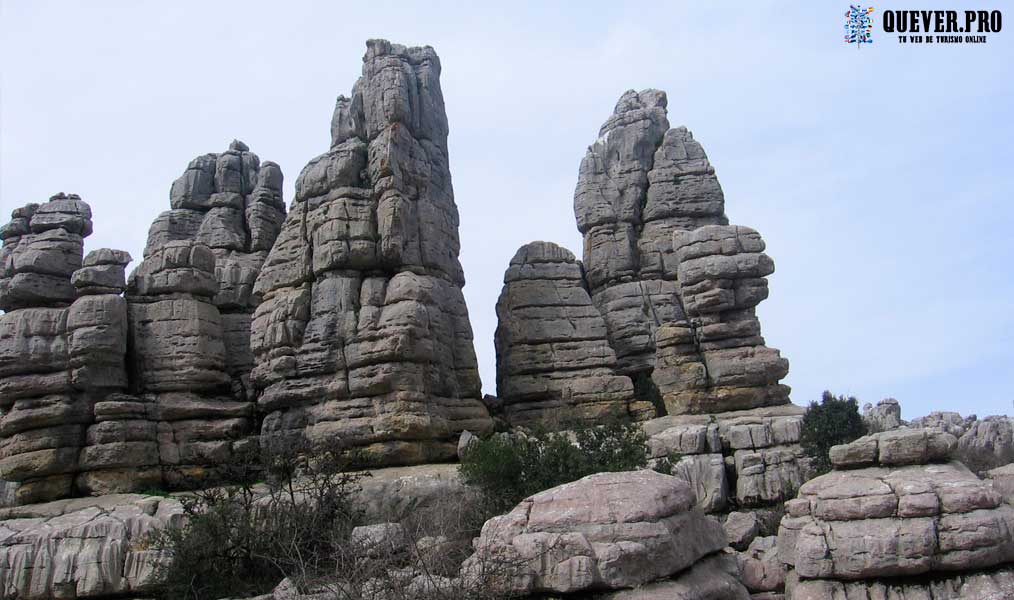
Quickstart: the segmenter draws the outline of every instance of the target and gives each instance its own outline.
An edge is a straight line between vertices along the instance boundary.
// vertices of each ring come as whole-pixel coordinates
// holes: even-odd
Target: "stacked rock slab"
[[[947,462],[958,444],[955,437],[938,429],[901,429],[863,437],[850,444],[832,447],[831,460],[836,470],[803,484],[798,498],[788,502],[778,535],[778,555],[791,569],[785,586],[789,598],[799,600],[855,597],[947,600],[959,598],[1014,598],[1014,506],[1003,503],[1000,494],[958,462]]]
[[[462,430],[485,431],[492,424],[483,404],[468,315],[461,290],[464,280],[459,260],[458,218],[448,165],[446,116],[439,83],[440,61],[432,48],[408,48],[377,39],[367,42],[362,74],[349,98],[339,97],[333,118],[331,150],[308,163],[297,180],[295,200],[255,285],[255,294],[264,297],[254,316],[252,346],[256,363],[251,380],[260,391],[258,405],[266,414],[262,427],[263,436],[298,434],[314,439],[336,437],[363,450],[364,459],[381,464],[408,464],[454,458],[458,436]]]
[[[788,403],[789,388],[777,382],[787,374],[788,364],[776,351],[765,346],[753,308],[768,295],[766,277],[774,268],[758,234],[751,229],[727,225],[722,188],[702,147],[685,127],[669,129],[665,93],[655,90],[625,92],[582,161],[574,201],[577,225],[584,238],[584,285],[606,325],[606,337],[617,358],[615,372],[631,378],[638,403],[664,406],[668,414],[723,412]],[[569,366],[562,355],[559,364],[546,363],[543,373],[563,373]],[[500,311],[500,325],[510,327],[516,316]],[[502,383],[510,374],[498,373],[499,395],[506,396]],[[651,410],[631,411],[641,418],[652,418]]]
[[[246,438],[254,432],[253,403],[236,399],[227,366],[225,339],[222,315],[212,301],[219,288],[215,275],[216,257],[207,245],[193,240],[168,241],[152,251],[131,275],[128,289],[131,389],[141,403],[118,407],[114,414],[127,421],[144,416],[155,423],[158,457],[166,483],[174,487],[188,487],[215,473],[215,468],[232,458],[237,444],[247,443]]]
[[[253,359],[249,345],[251,317],[260,300],[253,290],[255,280],[280,231],[285,215],[285,206],[282,196],[283,175],[278,165],[270,161],[262,163],[241,141],[233,141],[226,152],[218,154],[211,153],[195,158],[180,177],[173,183],[170,192],[171,209],[161,214],[151,225],[144,254],[146,259],[171,241],[190,240],[206,245],[214,255],[213,275],[218,287],[212,292],[211,302],[220,314],[227,372],[231,379],[232,395],[238,400],[253,400],[249,380]]]
[[[699,507],[709,513],[723,513],[733,506],[753,510],[774,508],[794,497],[802,483],[813,475],[813,467],[799,444],[804,409],[791,405],[702,415],[670,415],[645,422],[642,427],[648,437],[648,456],[654,461],[675,456],[674,475],[689,483],[695,492]]]
[[[709,225],[690,231],[675,232],[673,236],[678,293],[687,318],[661,326],[656,332],[656,366],[652,375],[669,414],[700,414],[784,404],[789,402],[789,387],[778,383],[788,373],[788,361],[780,356],[778,350],[765,347],[754,308],[769,295],[765,277],[775,271],[773,262],[763,251],[765,246],[757,232],[744,226]]]
[[[0,231],[4,241],[0,279],[0,303],[5,311],[0,320],[0,477],[19,483],[13,499],[21,504],[66,496],[78,490],[88,491],[91,480],[103,480],[103,472],[124,460],[123,454],[107,446],[98,450],[87,447],[113,440],[93,436],[94,406],[126,388],[127,307],[123,297],[125,265],[131,260],[126,252],[104,249],[94,251],[83,259],[83,238],[92,232],[91,210],[78,196],[60,194],[41,205],[28,205],[13,212],[12,221]]]
[[[585,598],[589,592],[633,588],[675,576],[675,581],[660,584],[659,595],[619,595],[614,598],[714,598],[745,599],[750,597],[735,577],[736,565],[727,565],[721,553],[727,542],[721,526],[697,509],[693,490],[677,478],[648,471],[597,474],[532,495],[507,514],[485,522],[480,537],[473,542],[476,552],[461,566],[464,577],[481,570],[484,563],[499,561],[519,565],[516,573],[511,576],[510,588],[518,594],[580,594]],[[693,592],[697,586],[687,584],[711,582],[698,591],[712,591],[683,596],[676,591]]]
[[[610,342],[617,354],[620,372],[635,377],[649,375],[655,363],[655,336],[658,326],[684,318],[678,299],[671,242],[673,231],[691,230],[706,224],[726,224],[723,192],[701,146],[684,127],[670,129],[666,112],[667,99],[663,91],[648,90],[638,93],[630,90],[622,96],[582,161],[574,201],[578,228],[584,237],[584,267],[592,299],[606,320]]]
[[[504,404],[505,417],[513,424],[547,423],[557,419],[565,423],[577,421],[595,422],[604,417],[622,418],[637,417],[642,413],[652,414],[655,410],[649,402],[635,402],[631,379],[616,373],[616,355],[608,343],[605,321],[593,304],[582,279],[582,269],[571,252],[551,243],[534,241],[518,250],[504,276],[504,286],[496,307],[499,323],[495,336],[499,396]]]
[[[218,465],[227,462],[240,445],[248,444],[256,433],[255,406],[248,376],[254,364],[250,347],[252,314],[260,300],[253,285],[286,216],[282,195],[282,174],[276,163],[260,161],[243,142],[233,141],[226,153],[197,156],[170,189],[170,209],[158,216],[150,227],[143,261],[131,275],[127,297],[129,304],[131,390],[135,397],[120,397],[97,408],[98,428],[117,431],[153,469],[141,468],[141,473],[160,473],[165,484],[183,488],[214,474]]]

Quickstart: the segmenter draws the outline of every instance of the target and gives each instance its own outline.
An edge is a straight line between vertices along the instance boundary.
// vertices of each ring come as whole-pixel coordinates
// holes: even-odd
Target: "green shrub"
[[[811,458],[818,473],[825,473],[831,470],[829,451],[832,446],[848,443],[866,434],[867,428],[860,414],[858,400],[853,397],[836,397],[829,391],[824,391],[820,404],[812,401],[802,420],[800,443],[805,453]]]
[[[227,467],[229,485],[202,490],[181,498],[187,519],[181,527],[162,530],[155,535],[152,545],[166,555],[158,573],[163,581],[162,598],[178,600],[196,600],[252,596],[269,592],[283,577],[292,577],[301,582],[308,582],[333,574],[347,557],[345,550],[349,533],[360,520],[360,515],[353,505],[353,495],[358,489],[359,475],[346,472],[352,460],[338,444],[312,446],[303,441],[277,440],[259,451],[240,452]],[[260,475],[267,478],[267,489],[255,490],[255,482]]]
[[[648,438],[638,425],[614,422],[598,426],[578,426],[571,433],[540,430],[518,433],[511,435],[499,434],[474,442],[465,454],[459,467],[463,480],[468,484],[476,487],[488,501],[493,514],[505,513],[529,495],[596,473],[636,470],[645,467],[647,463],[645,448]]]

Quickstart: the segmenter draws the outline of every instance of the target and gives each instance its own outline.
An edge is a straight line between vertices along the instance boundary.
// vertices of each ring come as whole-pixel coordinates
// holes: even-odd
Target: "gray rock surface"
[[[535,385],[557,397],[556,389],[587,385],[582,368],[568,376],[566,369],[573,361],[562,342],[593,341],[598,350],[598,321],[588,318],[581,290],[585,290],[605,325],[605,339],[615,355],[615,372],[630,377],[634,392],[634,417],[646,419],[663,410],[669,414],[722,412],[788,403],[789,387],[778,383],[788,372],[788,362],[774,349],[766,347],[753,309],[769,294],[765,277],[775,269],[758,234],[749,228],[730,226],[724,212],[724,195],[704,150],[685,127],[669,129],[666,95],[658,89],[624,93],[581,163],[574,199],[575,218],[584,241],[581,281],[529,271],[526,279],[534,277],[549,299],[558,287],[562,295],[554,305],[536,307],[519,304],[515,297],[527,297],[514,280],[520,273],[511,262],[498,308],[499,330],[509,331],[523,322],[540,324],[538,343],[554,342],[562,347],[557,351],[532,353],[550,359]],[[502,397],[522,395],[511,388],[516,378],[527,393],[532,373],[517,374],[518,354],[528,354],[503,343],[498,346],[498,388]],[[598,351],[582,354],[592,360],[609,357]],[[566,315],[578,311],[584,318],[568,322]],[[611,385],[599,389],[608,396],[616,391]],[[528,246],[520,250],[514,261],[521,259]]]
[[[968,417],[962,417],[958,412],[935,411],[926,416],[914,419],[909,423],[910,427],[935,428],[942,429],[958,438],[960,438],[977,419],[975,415]]]
[[[170,211],[163,213],[152,223],[144,253],[145,260],[131,276],[132,297],[150,297],[173,293],[186,293],[207,298],[219,314],[222,325],[221,341],[228,359],[224,368],[230,380],[230,395],[237,401],[253,401],[253,391],[248,380],[253,363],[250,347],[250,322],[261,297],[254,291],[254,283],[269,252],[280,232],[286,213],[282,195],[283,175],[278,165],[269,161],[264,163],[241,142],[235,139],[224,153],[197,156],[170,188]],[[188,242],[201,249],[188,266],[180,251],[168,249]]]
[[[376,464],[410,464],[453,459],[460,431],[486,432],[492,425],[481,396],[471,328],[461,289],[464,282],[459,257],[458,218],[448,166],[446,117],[439,83],[440,61],[432,48],[408,48],[381,40],[371,40],[351,99],[338,99],[333,119],[331,150],[308,163],[297,180],[295,200],[252,291],[264,299],[253,315],[251,348],[255,363],[250,382],[259,390],[258,406],[265,414],[262,435],[304,435],[312,439],[337,436],[363,450],[364,458]]]
[[[719,524],[695,508],[696,499],[690,487],[678,479],[651,471],[598,474],[533,495],[505,515],[488,520],[474,543],[476,553],[465,562],[461,570],[466,578],[471,570],[482,568],[483,561],[509,558],[520,561],[520,572],[512,578],[511,588],[520,593],[574,593],[605,589],[631,588],[687,570],[703,559],[720,551],[726,544],[725,536]]]
[[[687,318],[662,325],[656,333],[656,364],[652,377],[658,388],[669,414],[708,413],[751,408],[788,403],[789,387],[778,383],[788,373],[788,362],[776,350],[765,346],[754,307],[768,296],[766,276],[773,272],[773,261],[763,253],[764,243],[754,230],[741,226],[709,225],[692,230],[673,233],[673,247],[678,265],[676,269],[679,295]]]
[[[900,585],[889,580],[865,582],[845,582],[826,580],[804,580],[794,584],[789,599],[794,600],[819,600],[845,598],[888,598],[892,600],[1004,600],[1014,597],[1014,569],[1007,567],[981,573],[944,575]]]
[[[123,392],[129,383],[125,366],[128,328],[126,300],[120,295],[125,287],[123,268],[131,259],[126,252],[100,248],[83,259],[82,238],[92,232],[90,207],[75,195],[59,194],[43,205],[29,205],[13,212],[11,224],[3,228],[4,248],[3,277],[13,276],[0,282],[0,302],[6,311],[0,320],[0,477],[11,482],[9,504],[47,501],[88,489],[84,479],[118,463],[112,448],[120,449],[109,435],[96,437],[91,434],[96,422],[94,407],[110,396]],[[39,276],[51,278],[33,298],[19,292],[19,282]],[[133,477],[137,485],[144,485],[148,479],[140,472]]]
[[[780,559],[790,567],[786,588],[790,598],[822,598],[845,593],[875,598],[888,585],[899,598],[965,598],[973,590],[1011,589],[1007,572],[1014,561],[1014,506],[1003,502],[1002,494],[958,462],[929,463],[946,460],[954,453],[957,444],[954,436],[939,429],[901,429],[871,435],[832,449],[833,471],[803,484],[797,498],[786,503],[786,514],[779,529],[777,546]]]
[[[675,298],[675,262],[670,241],[675,230],[692,230],[705,224],[726,224],[723,194],[704,151],[685,128],[669,129],[664,91],[625,92],[581,163],[574,201],[576,223],[584,238],[584,266],[591,297],[607,322],[610,343],[616,352],[620,371],[626,374],[650,373],[655,361],[654,340],[658,326],[684,318],[683,312]]]
[[[0,554],[3,566],[0,570],[0,597],[27,600],[47,600],[54,598],[130,597],[151,595],[156,590],[158,554],[145,543],[146,536],[157,529],[177,525],[183,517],[183,508],[176,499],[129,495],[110,495],[97,498],[63,500],[12,509],[0,509]]]
[[[729,544],[733,548],[737,550],[745,550],[758,535],[761,528],[761,524],[757,516],[751,512],[741,512],[735,511],[728,514],[723,524]]]
[[[996,468],[1014,462],[1014,420],[1005,416],[990,416],[983,419],[971,422],[968,428],[958,439],[957,457],[970,468],[978,472]]]
[[[719,554],[705,558],[672,579],[649,584],[633,589],[599,595],[594,597],[603,600],[750,600],[751,596],[740,581],[735,565],[728,556]]]
[[[833,446],[830,451],[830,459],[833,466],[839,468],[852,468],[878,465],[883,466],[918,465],[949,460],[957,446],[957,440],[954,436],[939,429],[915,429],[903,428],[864,436],[848,444]]]
[[[515,425],[575,421],[595,423],[604,418],[639,419],[654,415],[654,407],[649,402],[635,401],[631,378],[617,373],[616,354],[609,345],[605,320],[593,304],[584,284],[581,266],[569,251],[549,242],[531,242],[517,251],[504,276],[504,286],[497,303],[498,326],[495,334],[498,397],[503,401],[506,420]]]
[[[878,402],[875,406],[868,402],[863,408],[863,419],[871,433],[896,429],[906,423],[901,418],[901,405],[895,398],[888,398]]]
[[[745,587],[752,593],[776,593],[785,589],[786,568],[779,558],[777,551],[777,538],[773,536],[755,538],[746,549],[736,554],[740,577]]]
[[[776,406],[708,415],[672,415],[647,421],[641,425],[648,437],[648,455],[653,463],[670,456],[679,456],[672,474],[686,481],[694,488],[700,508],[708,512],[722,512],[731,504],[753,508],[774,506],[794,497],[802,483],[814,475],[812,466],[799,445],[803,409],[793,405]]]

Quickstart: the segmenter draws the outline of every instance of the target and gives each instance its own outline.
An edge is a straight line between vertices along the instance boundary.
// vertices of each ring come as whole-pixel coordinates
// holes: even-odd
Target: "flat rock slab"
[[[180,523],[184,510],[177,499],[131,494],[116,494],[107,496],[64,500],[0,510],[0,597],[24,600],[47,600],[51,598],[81,598],[148,594],[155,589],[158,553],[148,548],[146,537],[155,530]]]

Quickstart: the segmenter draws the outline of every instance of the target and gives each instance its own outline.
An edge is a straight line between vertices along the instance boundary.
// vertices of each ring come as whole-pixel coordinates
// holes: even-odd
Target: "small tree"
[[[825,473],[831,470],[829,451],[832,446],[851,442],[867,433],[867,428],[859,411],[859,405],[856,398],[842,396],[836,397],[829,391],[824,391],[820,404],[812,401],[802,420],[800,443],[805,453],[811,458],[818,473]]]
[[[533,494],[595,473],[637,470],[647,466],[646,446],[647,436],[639,426],[629,423],[611,422],[600,426],[578,425],[570,433],[538,430],[511,435],[499,434],[474,442],[463,457],[460,468],[463,480],[468,484],[476,487],[487,501],[491,514],[499,514],[511,509],[523,499]]]

